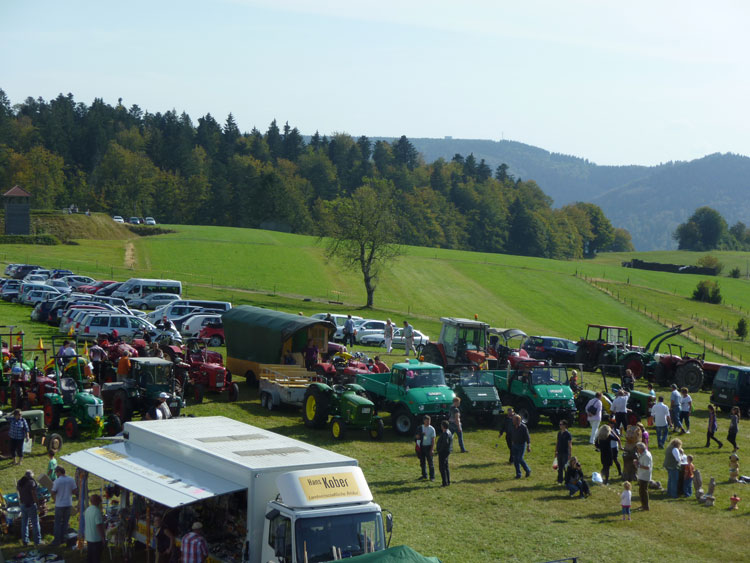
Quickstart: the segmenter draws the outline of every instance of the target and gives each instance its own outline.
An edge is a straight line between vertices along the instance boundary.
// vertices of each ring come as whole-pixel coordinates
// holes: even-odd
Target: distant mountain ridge
[[[493,170],[503,162],[509,166],[508,173],[526,180],[533,180],[560,206],[577,201],[591,202],[600,206],[614,225],[630,230],[635,248],[642,251],[677,248],[672,235],[677,226],[688,218],[698,206],[708,205],[721,213],[730,226],[740,220],[750,225],[750,157],[732,154],[714,154],[686,162],[671,162],[655,166],[600,166],[582,158],[550,152],[540,148],[510,140],[494,141],[490,140],[409,138],[428,163],[441,158],[449,160],[457,153],[466,156],[472,152],[477,161],[484,159]],[[390,141],[394,138],[372,138]]]

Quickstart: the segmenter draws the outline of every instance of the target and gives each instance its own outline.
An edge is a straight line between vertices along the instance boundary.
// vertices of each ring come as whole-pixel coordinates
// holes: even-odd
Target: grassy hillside
[[[82,213],[70,215],[59,212],[31,212],[31,228],[33,234],[52,234],[62,241],[67,241],[75,239],[126,239],[135,236],[124,224],[115,223],[108,215],[101,213],[93,213],[89,216]],[[4,232],[4,213],[0,213],[0,232]]]
[[[745,559],[744,534],[748,503],[737,513],[726,511],[730,494],[743,491],[727,484],[727,448],[704,450],[707,393],[696,393],[693,433],[682,438],[705,478],[717,478],[717,508],[707,509],[690,500],[666,500],[663,493],[655,493],[650,513],[636,513],[631,524],[618,520],[620,483],[595,488],[591,499],[569,500],[565,491],[557,487],[551,467],[556,432],[546,420],[532,434],[531,479],[515,481],[503,439],[497,439],[497,431],[467,423],[466,440],[470,453],[451,456],[454,485],[447,489],[416,481],[420,473],[411,440],[395,437],[389,427],[384,443],[371,442],[353,431],[344,442],[334,442],[326,431],[312,432],[304,427],[297,410],[266,412],[260,409],[256,390],[241,384],[241,401],[230,406],[218,398],[188,409],[193,415],[223,414],[356,457],[362,465],[377,502],[395,514],[394,544],[406,543],[445,562],[540,561],[576,556],[585,561],[599,559],[604,551],[611,561],[632,561],[633,552],[615,545],[637,545],[639,561],[722,561]],[[376,311],[358,311],[370,317],[411,318],[416,326],[436,338],[441,315],[478,316],[494,326],[516,326],[528,332],[580,337],[589,321],[629,326],[642,345],[668,321],[694,323],[710,343],[734,345],[733,354],[745,353],[744,344],[727,341],[725,333],[712,327],[731,325],[747,307],[747,280],[720,279],[721,287],[732,306],[700,306],[687,299],[700,277],[631,270],[619,267],[625,255],[602,255],[594,261],[569,262],[410,247],[383,276],[376,294]],[[255,230],[175,226],[176,233],[154,237],[111,240],[79,240],[80,246],[35,247],[11,246],[0,248],[0,261],[27,261],[70,268],[96,277],[122,279],[133,276],[172,277],[185,281],[186,295],[212,297],[308,314],[328,310],[354,311],[365,300],[359,276],[327,261],[315,238]],[[28,308],[0,302],[4,324],[20,324],[34,341],[41,335],[48,347],[53,330],[28,322]],[[587,445],[588,429],[574,428],[574,454],[579,456],[587,473],[599,470],[599,455]],[[9,490],[17,473],[2,461],[0,488]],[[666,482],[662,451],[654,449],[655,479]],[[605,386],[599,375],[585,374],[583,383],[596,390]],[[654,259],[687,263],[694,258],[681,252]],[[739,264],[748,259],[745,254],[720,255],[721,260]],[[46,459],[37,454],[27,464],[40,471]],[[96,445],[94,441],[66,444],[66,451]],[[723,440],[729,423],[722,415],[718,437]],[[743,450],[750,448],[744,425],[739,440]],[[696,344],[685,339],[674,339],[695,350]],[[396,353],[387,359],[390,364],[400,358]]]

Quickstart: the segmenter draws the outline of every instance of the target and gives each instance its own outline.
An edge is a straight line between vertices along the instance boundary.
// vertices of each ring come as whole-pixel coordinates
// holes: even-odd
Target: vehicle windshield
[[[168,386],[171,382],[171,372],[169,364],[153,364],[138,362],[134,362],[134,377],[141,387],[145,387],[148,385],[163,385]]]
[[[531,376],[532,374],[531,383],[534,385],[565,384],[569,383],[566,370],[564,367],[546,367],[536,367],[532,368]]]
[[[442,368],[436,368],[434,369],[406,370],[405,375],[405,386],[412,388],[427,387],[442,386],[446,385],[444,373]]]
[[[469,386],[494,386],[494,376],[492,373],[484,371],[471,371],[467,370],[461,372],[459,376],[460,385],[464,387]]]
[[[382,516],[377,511],[357,514],[351,514],[313,518],[303,518],[296,521],[295,540],[297,555],[297,561],[306,561],[310,563],[331,561],[334,547],[339,550],[343,559],[370,552],[381,550],[385,548],[382,533]]]
[[[459,327],[457,333],[457,345],[460,349],[467,350],[484,350],[486,347],[486,332],[484,329],[477,327]]]

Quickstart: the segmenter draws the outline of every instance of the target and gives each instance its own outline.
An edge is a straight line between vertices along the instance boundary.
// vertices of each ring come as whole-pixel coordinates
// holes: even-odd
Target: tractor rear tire
[[[645,369],[645,364],[641,355],[637,353],[630,353],[623,358],[621,363],[624,369],[630,369],[635,380],[640,379],[644,375]]]
[[[422,353],[425,362],[435,364],[440,366],[445,367],[442,355],[437,345],[431,342],[424,346]]]
[[[112,409],[114,414],[118,416],[121,422],[126,422],[131,420],[133,410],[131,402],[124,390],[120,389],[115,392]]]
[[[205,389],[204,385],[200,384],[196,384],[194,387],[194,400],[196,404],[202,404],[205,394]]]
[[[65,435],[68,440],[75,440],[80,436],[80,432],[77,421],[74,417],[69,417],[64,421],[64,425],[63,427]]]
[[[45,425],[48,429],[53,430],[58,428],[60,423],[60,416],[61,410],[60,405],[54,405],[49,398],[45,398],[43,408]]]
[[[540,417],[538,410],[529,400],[522,400],[515,409],[517,414],[521,416],[522,421],[529,429],[534,428],[538,425]]]
[[[394,430],[397,434],[411,436],[415,434],[417,422],[415,418],[406,407],[399,407],[392,415],[392,425]]]
[[[112,414],[107,417],[105,424],[105,432],[107,436],[114,436],[122,431],[122,423],[119,417],[115,414]]]
[[[369,428],[369,434],[371,439],[376,440],[382,440],[384,435],[384,424],[383,419],[379,418],[375,421],[374,427]]]
[[[345,422],[340,418],[334,418],[331,424],[331,434],[334,439],[341,440],[345,438],[347,428]]]
[[[679,388],[686,387],[689,392],[697,392],[701,390],[703,382],[704,374],[702,368],[697,363],[691,362],[678,367],[675,374],[675,381]]]
[[[229,385],[227,392],[228,402],[236,402],[239,397],[239,387],[235,382]]]
[[[61,435],[56,433],[51,433],[45,437],[44,443],[46,447],[48,453],[56,454],[61,450],[63,443],[63,439]]]
[[[321,428],[325,426],[328,420],[330,408],[330,399],[327,393],[322,390],[318,386],[312,385],[306,391],[303,403],[302,415],[305,425],[311,428]]]

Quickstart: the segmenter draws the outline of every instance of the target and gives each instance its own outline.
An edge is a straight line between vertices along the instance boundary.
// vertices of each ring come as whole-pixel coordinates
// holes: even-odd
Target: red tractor
[[[352,354],[347,353],[345,348],[331,356],[327,361],[316,364],[315,369],[316,373],[325,381],[331,384],[342,384],[355,383],[357,374],[370,374],[367,363],[367,357],[363,354],[359,352]]]
[[[616,358],[626,351],[633,349],[632,342],[632,336],[627,328],[614,326],[589,324],[585,338],[581,338],[577,344],[576,363],[581,364],[585,371],[594,371],[601,366],[608,366],[616,362]]]
[[[192,393],[196,403],[202,403],[206,391],[217,393],[227,392],[228,401],[233,402],[239,399],[239,388],[237,384],[232,382],[230,372],[223,366],[223,359],[220,353],[208,350],[205,341],[199,338],[187,339],[184,348],[174,345],[162,346],[161,349],[164,353],[175,365],[175,376],[184,390],[184,396]]]

